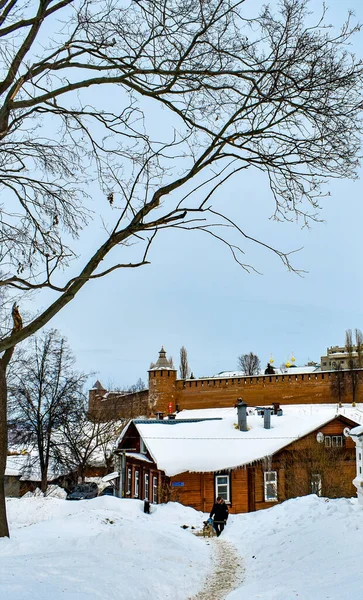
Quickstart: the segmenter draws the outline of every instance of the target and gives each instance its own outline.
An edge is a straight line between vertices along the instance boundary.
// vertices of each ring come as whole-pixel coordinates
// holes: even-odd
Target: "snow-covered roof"
[[[237,422],[237,411],[233,408],[180,411],[175,421],[133,421],[157,467],[162,470],[169,476],[188,471],[193,472],[209,472],[235,468],[255,462],[275,453],[293,441],[310,433],[334,418],[338,413],[336,407],[331,405],[301,405],[297,406],[283,406],[283,416],[271,415],[271,429],[264,429],[264,420],[254,409],[250,409],[247,420],[249,431],[241,432],[235,426]],[[338,410],[340,414],[358,423],[363,423],[363,410],[346,407]],[[206,418],[210,420],[187,422],[189,418],[198,419]]]
[[[142,461],[151,463],[152,462],[146,455],[142,453],[130,452],[126,452],[126,456],[129,457],[137,459]]]
[[[18,477],[22,481],[32,481],[36,482],[41,481],[41,475],[39,461],[37,452],[33,451],[32,452],[16,455],[11,455],[7,456],[5,476],[13,476]],[[48,469],[48,481],[55,479],[61,475],[69,472],[51,463]]]
[[[315,372],[321,371],[320,366],[295,366],[291,367],[286,367],[282,368],[274,367],[275,375],[290,375],[307,374]],[[247,376],[243,371],[239,371],[224,371],[217,374],[208,379],[215,378],[243,378]],[[254,375],[254,377],[261,376],[265,374],[265,368],[263,368],[258,375]]]
[[[357,437],[359,437],[363,435],[363,426],[361,425],[351,429],[349,435]]]

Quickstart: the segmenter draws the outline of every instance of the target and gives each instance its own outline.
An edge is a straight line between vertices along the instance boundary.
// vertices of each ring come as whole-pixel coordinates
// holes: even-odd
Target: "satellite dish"
[[[343,435],[346,437],[349,437],[350,435],[350,429],[349,427],[345,427],[343,431]]]
[[[324,439],[324,434],[322,432],[318,432],[316,436],[316,439],[318,443],[323,443]]]

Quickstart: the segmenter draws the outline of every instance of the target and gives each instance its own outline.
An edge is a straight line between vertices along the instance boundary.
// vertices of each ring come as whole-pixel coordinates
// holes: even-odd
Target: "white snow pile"
[[[29,491],[23,495],[23,498],[40,497],[44,497],[44,496],[62,499],[66,499],[67,493],[64,489],[56,485],[52,484],[47,487],[45,495],[39,488],[35,488],[34,492]]]
[[[312,495],[287,501],[270,509],[244,515],[230,516],[225,536],[237,546],[244,559],[245,579],[243,586],[228,595],[228,600],[350,600],[361,597],[363,587],[362,556],[363,522],[363,509],[358,504],[356,499],[344,499],[330,500]]]
[[[355,499],[328,500],[312,496],[291,500],[267,510],[243,515],[231,515],[221,538],[211,540],[193,536],[190,525],[201,526],[205,515],[176,503],[152,506],[152,514],[144,515],[142,501],[102,497],[87,501],[71,502],[48,497],[38,497],[7,500],[12,539],[0,539],[0,598],[8,600],[64,600],[144,600],[148,598],[155,600],[190,600],[201,590],[206,579],[216,572],[216,565],[212,563],[213,548],[224,538],[235,545],[242,557],[241,563],[244,574],[243,585],[228,595],[228,600],[350,600],[358,597],[363,587],[363,576],[361,566],[361,551],[363,535],[363,511]]]
[[[75,502],[46,497],[7,499],[8,514],[11,531],[11,539],[0,539],[0,598],[5,600],[50,600],[66,599],[71,600],[144,600],[148,598],[155,600],[185,600],[201,587],[209,569],[211,548],[182,525],[201,526],[203,515],[190,508],[175,504],[153,506],[151,515],[144,514],[142,501],[104,497]]]

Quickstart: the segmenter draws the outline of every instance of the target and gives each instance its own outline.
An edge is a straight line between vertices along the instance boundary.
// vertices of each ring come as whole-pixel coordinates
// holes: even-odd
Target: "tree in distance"
[[[180,364],[179,368],[180,374],[180,378],[184,380],[189,378],[190,374],[190,370],[188,362],[187,350],[183,345],[180,349]]]
[[[238,356],[238,365],[245,375],[250,376],[259,374],[261,370],[260,360],[257,355],[252,352]]]
[[[9,422],[13,433],[13,437],[17,442],[36,448],[41,475],[41,490],[45,493],[48,483],[48,470],[55,465],[56,446],[60,443],[60,430],[67,425],[76,421],[85,405],[85,397],[83,389],[87,376],[74,370],[74,357],[64,337],[56,330],[51,330],[32,338],[26,346],[22,348],[13,364],[11,380],[9,387]]]

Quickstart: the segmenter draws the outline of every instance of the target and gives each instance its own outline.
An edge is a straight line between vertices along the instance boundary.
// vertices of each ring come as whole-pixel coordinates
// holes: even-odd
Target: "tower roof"
[[[105,391],[106,391],[105,389],[99,380],[97,380],[93,386],[92,390],[93,389],[96,389],[102,391],[100,390]]]
[[[168,360],[166,356],[166,352],[163,346],[162,346],[160,351],[159,352],[159,357],[156,363],[152,363],[150,366],[150,370],[158,370],[162,369],[175,370],[172,360]]]

